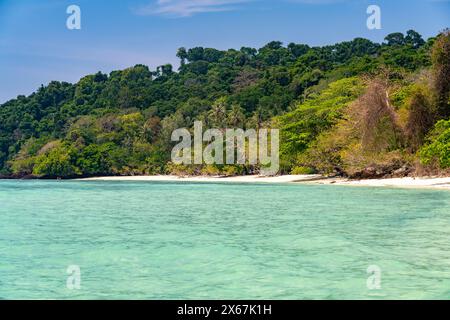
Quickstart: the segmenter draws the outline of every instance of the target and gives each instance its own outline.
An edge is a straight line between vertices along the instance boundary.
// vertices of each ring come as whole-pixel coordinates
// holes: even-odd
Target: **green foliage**
[[[408,138],[410,147],[415,150],[423,144],[425,137],[434,124],[434,120],[436,117],[436,112],[432,106],[432,98],[429,93],[430,91],[428,87],[421,85],[423,86],[415,86],[410,95],[408,106],[409,108],[409,113],[405,129],[407,138]]]
[[[394,34],[388,36],[385,43],[379,44],[360,38],[330,46],[318,47],[292,43],[287,46],[275,40],[259,49],[244,47],[239,50],[231,49],[222,51],[211,48],[180,48],[177,53],[182,65],[176,73],[168,63],[153,70],[141,65],[108,74],[98,73],[84,77],[75,84],[54,81],[27,97],[21,96],[0,105],[0,173],[57,177],[101,175],[159,174],[173,172],[192,174],[209,174],[232,175],[253,172],[254,168],[235,166],[186,168],[169,164],[172,144],[170,137],[173,130],[184,127],[191,128],[195,120],[203,120],[206,127],[223,127],[260,128],[270,124],[281,128],[281,161],[285,172],[307,172],[310,167],[318,171],[333,167],[334,159],[325,167],[299,163],[299,158],[314,146],[331,157],[333,148],[322,148],[320,137],[346,116],[346,107],[364,91],[363,77],[373,75],[386,66],[400,74],[410,74],[431,65],[430,52],[433,41],[424,41],[418,33],[409,30],[406,35]],[[394,105],[403,105],[409,100],[410,92],[403,83],[397,96],[392,98]],[[435,68],[446,71],[445,51],[434,49]],[[447,48],[441,37],[437,42],[441,48]]]
[[[291,174],[296,175],[306,175],[315,174],[316,172],[313,168],[307,167],[294,167],[291,172]]]
[[[106,175],[112,173],[111,168],[113,163],[111,155],[116,147],[113,143],[107,143],[100,145],[92,144],[83,149],[81,153],[77,157],[76,164],[79,169],[83,174],[88,175],[92,175],[99,174]]]
[[[432,55],[434,78],[434,88],[437,94],[438,114],[441,118],[446,119],[450,116],[450,102],[449,104],[450,96],[450,30],[446,30],[437,37],[432,49]]]
[[[450,168],[450,120],[448,121],[440,120],[435,126],[435,127],[428,138],[428,143],[421,149],[420,153],[420,157],[422,164],[426,165],[430,165],[437,166],[443,169],[447,169]]]
[[[280,126],[281,134],[281,142],[280,151],[281,161],[284,170],[290,171],[290,167],[294,164],[298,154],[306,151],[319,134],[331,128],[343,115],[343,109],[361,94],[363,87],[360,81],[356,78],[349,78],[337,81],[333,83],[316,97],[309,100],[301,104],[293,111],[276,119],[276,123]]]
[[[61,143],[46,153],[42,154],[35,159],[35,164],[33,170],[33,174],[38,176],[57,177],[69,177],[77,175],[81,173],[74,163],[77,155],[77,150],[71,146],[63,143]]]
[[[20,159],[16,159],[16,160],[11,162],[11,166],[10,168],[13,174],[20,176],[24,176],[33,174],[33,169],[36,163],[36,158],[34,157],[27,157],[29,158]]]

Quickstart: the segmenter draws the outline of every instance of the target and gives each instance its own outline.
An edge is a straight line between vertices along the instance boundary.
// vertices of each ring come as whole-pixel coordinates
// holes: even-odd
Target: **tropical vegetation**
[[[380,44],[361,38],[328,46],[318,47],[292,43],[285,46],[276,40],[258,49],[246,47],[224,51],[201,47],[177,50],[181,66],[176,72],[171,64],[163,65],[151,70],[143,64],[108,74],[98,73],[84,77],[76,84],[53,81],[29,96],[21,96],[0,105],[0,174],[6,177],[71,177],[109,175],[191,174],[224,175],[248,174],[258,172],[256,166],[179,166],[169,162],[172,148],[171,133],[176,128],[192,128],[194,121],[202,120],[205,128],[279,128],[281,132],[281,173],[291,174],[318,173],[359,177],[375,177],[416,174],[447,174],[450,168],[450,31],[444,31],[436,37],[425,40],[417,32],[410,30],[406,34],[392,33]]]

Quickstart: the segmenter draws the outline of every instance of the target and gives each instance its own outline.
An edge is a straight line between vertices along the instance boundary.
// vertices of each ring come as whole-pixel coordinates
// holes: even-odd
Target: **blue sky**
[[[165,63],[171,63],[177,66],[176,49],[182,46],[188,47],[201,46],[223,49],[250,46],[259,48],[269,41],[276,40],[317,45],[332,44],[357,37],[362,37],[381,42],[388,33],[415,29],[427,38],[450,26],[450,0],[241,0],[46,0],[0,0],[0,103],[22,94],[28,95],[41,85],[53,80],[76,82],[82,76],[100,71],[108,73],[113,70],[122,69],[140,63],[148,65],[152,68]],[[366,26],[366,8],[372,4],[380,5],[382,14],[382,29],[369,31]],[[66,29],[67,7],[73,3],[81,8],[81,30],[70,30]]]

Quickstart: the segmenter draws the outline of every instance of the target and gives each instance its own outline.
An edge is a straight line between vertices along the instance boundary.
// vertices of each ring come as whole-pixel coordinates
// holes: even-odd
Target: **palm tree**
[[[224,98],[219,98],[212,106],[210,111],[208,112],[208,116],[210,120],[211,124],[212,124],[218,128],[224,128],[226,125],[227,111],[226,102],[226,98],[222,97]]]
[[[238,105],[233,105],[229,113],[228,114],[228,124],[233,127],[236,128],[242,128],[245,120],[245,116],[243,112],[243,109]]]

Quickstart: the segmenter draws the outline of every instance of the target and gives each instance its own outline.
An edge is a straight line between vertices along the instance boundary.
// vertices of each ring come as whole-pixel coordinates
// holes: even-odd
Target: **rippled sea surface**
[[[132,182],[20,181],[0,181],[0,299],[305,299],[450,299],[450,191],[360,188],[336,186],[166,183]],[[73,290],[67,289],[67,268],[74,265],[80,268],[81,288]],[[376,274],[367,273],[368,266],[377,266],[381,271],[381,289],[369,290]]]

